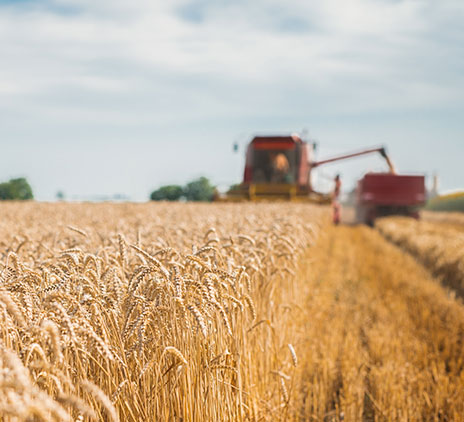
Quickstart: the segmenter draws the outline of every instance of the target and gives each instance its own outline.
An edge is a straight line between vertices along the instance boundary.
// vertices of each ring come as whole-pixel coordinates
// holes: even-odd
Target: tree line
[[[184,186],[178,185],[166,185],[160,187],[151,193],[150,199],[154,201],[177,201],[183,199],[187,201],[212,201],[215,194],[215,186],[212,185],[208,178],[204,177],[201,177],[188,183]]]
[[[169,185],[161,186],[150,194],[150,199],[156,201],[176,201],[180,200],[193,201],[211,201],[215,194],[215,187],[207,177],[201,177],[188,183],[184,186],[178,185]],[[31,187],[25,178],[16,178],[0,184],[0,200],[30,200],[34,199],[33,192]],[[60,191],[57,194],[57,200],[64,200],[64,193]]]

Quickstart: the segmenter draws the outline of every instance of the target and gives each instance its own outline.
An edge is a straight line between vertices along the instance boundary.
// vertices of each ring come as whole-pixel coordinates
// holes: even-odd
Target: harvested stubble
[[[363,226],[330,228],[321,235],[316,247],[312,248],[310,256],[315,262],[307,268],[306,301],[303,311],[297,314],[295,324],[306,332],[306,336],[300,336],[295,345],[306,353],[299,353],[299,370],[295,382],[296,387],[294,403],[299,405],[300,420],[308,420],[308,414],[315,420],[339,421],[343,411],[345,421],[464,421],[464,307],[444,290],[415,259],[383,239],[375,230]]]
[[[5,203],[1,205],[0,236],[1,267],[0,272],[0,421],[32,420],[215,421],[285,419],[292,382],[274,373],[288,371],[297,364],[297,353],[291,343],[291,330],[286,331],[280,318],[284,306],[290,306],[300,256],[313,241],[326,214],[322,208],[297,205],[268,205],[120,204],[25,204]]]
[[[448,221],[445,214],[438,217],[431,217],[428,212],[427,220],[421,221],[403,217],[390,217],[377,221],[376,226],[381,233],[389,240],[405,249],[416,257],[436,276],[441,279],[443,284],[455,290],[460,296],[464,297],[464,226],[456,222],[453,215]]]

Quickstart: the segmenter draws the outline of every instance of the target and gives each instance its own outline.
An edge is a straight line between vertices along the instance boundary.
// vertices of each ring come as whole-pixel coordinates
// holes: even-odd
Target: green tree
[[[156,190],[151,193],[150,199],[156,201],[164,201],[162,200],[171,201],[175,201],[179,200],[182,196],[184,192],[182,187],[178,185],[166,185],[168,186],[163,186]]]
[[[0,200],[28,200],[33,199],[33,193],[31,188],[29,184],[25,178],[18,178],[16,179],[12,179],[8,182],[0,183]]]
[[[187,184],[184,190],[184,195],[188,201],[212,201],[214,195],[215,187],[211,183],[206,177],[201,177]]]

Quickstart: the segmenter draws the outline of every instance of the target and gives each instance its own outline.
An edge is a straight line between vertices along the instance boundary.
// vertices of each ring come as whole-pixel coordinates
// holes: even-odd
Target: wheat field
[[[437,277],[447,286],[451,288],[462,296],[464,295],[464,220],[461,216],[453,214],[448,215],[439,213],[435,215],[431,213],[426,213],[424,220],[419,221],[402,217],[392,217],[379,220],[376,225],[380,232],[388,239],[406,250],[415,256]]]
[[[427,222],[432,222],[447,226],[464,232],[464,212],[437,212],[423,211],[421,214],[421,219]]]
[[[1,203],[0,213],[0,420],[5,421],[379,421],[464,421],[464,306],[410,256],[386,241],[380,233],[367,227],[331,227],[326,207],[292,204],[80,204]]]

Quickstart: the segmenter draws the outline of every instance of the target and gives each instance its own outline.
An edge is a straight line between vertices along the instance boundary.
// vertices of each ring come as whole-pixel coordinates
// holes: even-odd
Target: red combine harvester
[[[236,193],[240,196],[244,196],[251,200],[270,199],[288,199],[293,200],[306,199],[312,192],[310,181],[310,172],[314,154],[314,145],[303,142],[299,136],[294,134],[290,136],[256,136],[249,144],[247,150],[243,181]],[[287,171],[277,172],[273,163],[280,158],[286,163]]]
[[[308,202],[327,203],[331,202],[331,195],[317,192],[312,188],[311,177],[311,172],[314,168],[334,162],[374,153],[379,153],[385,159],[389,169],[389,173],[368,173],[359,182],[357,200],[357,213],[359,221],[371,224],[377,216],[392,214],[397,214],[417,216],[417,208],[425,202],[425,176],[398,175],[384,147],[373,148],[346,154],[319,161],[314,160],[315,145],[304,141],[296,134],[288,136],[257,136],[251,140],[247,148],[243,182],[229,191],[225,199],[227,201],[235,201],[248,200],[254,201],[267,200],[302,201]]]

